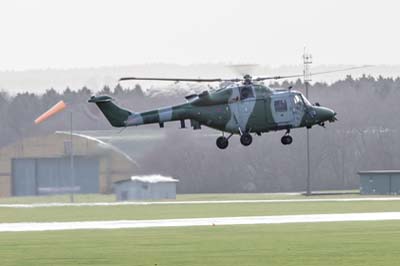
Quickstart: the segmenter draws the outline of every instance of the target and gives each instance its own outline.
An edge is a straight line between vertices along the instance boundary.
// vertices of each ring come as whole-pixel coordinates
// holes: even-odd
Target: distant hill
[[[0,71],[0,90],[6,91],[11,94],[15,94],[19,92],[27,92],[42,93],[51,88],[61,92],[68,87],[74,90],[79,89],[85,86],[94,91],[100,91],[104,85],[114,86],[118,83],[118,79],[123,76],[175,77],[192,77],[190,78],[220,77],[224,78],[241,76],[238,72],[223,64],[200,64],[188,65],[166,64],[139,64],[141,65],[119,66],[109,66],[94,68],[68,69],[49,69],[17,71]],[[312,81],[318,81],[330,83],[343,78],[348,74],[357,77],[363,74],[371,75],[375,77],[381,75],[385,77],[398,77],[400,74],[400,65],[381,65],[379,66],[365,69],[315,76]],[[266,75],[270,76],[281,75],[302,74],[302,65],[292,65],[290,66],[271,67],[269,66],[259,66],[251,70],[253,76]],[[170,83],[144,82],[139,82],[144,90],[149,93],[157,91],[173,90],[187,90],[193,88],[198,88],[199,84],[181,84],[178,86]],[[316,65],[312,67],[312,72],[318,72],[353,67],[349,65]],[[133,87],[137,82],[124,82],[123,87]]]

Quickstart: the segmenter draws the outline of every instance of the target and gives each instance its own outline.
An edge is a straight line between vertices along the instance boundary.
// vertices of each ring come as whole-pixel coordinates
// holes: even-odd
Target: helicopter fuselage
[[[212,93],[204,92],[191,98],[188,103],[183,104],[140,113],[133,113],[126,121],[125,126],[133,126],[152,123],[162,123],[170,121],[190,119],[193,127],[197,129],[202,125],[222,131],[237,134],[242,134],[243,132],[256,133],[302,127],[310,127],[316,124],[320,124],[328,120],[333,120],[335,114],[332,110],[318,106],[312,106],[304,96],[299,92],[292,90],[272,90],[265,86],[261,85],[247,85],[245,86],[234,86],[222,89]]]
[[[285,138],[290,138],[290,143],[286,143],[282,140],[282,144],[291,144],[291,138],[288,134],[292,128],[306,127],[310,128],[314,125],[323,125],[327,121],[334,122],[336,113],[332,110],[318,105],[311,105],[307,99],[300,92],[293,90],[273,90],[262,84],[239,84],[234,83],[216,91],[210,92],[206,91],[200,94],[188,95],[186,103],[144,112],[131,112],[120,108],[113,104],[110,97],[104,96],[92,97],[88,102],[95,102],[113,126],[119,127],[136,126],[146,124],[159,123],[162,128],[165,122],[174,121],[181,121],[181,127],[185,127],[185,120],[190,120],[193,129],[200,129],[202,125],[224,132],[243,135],[251,138],[250,133],[260,134],[265,132],[281,130],[286,130]]]

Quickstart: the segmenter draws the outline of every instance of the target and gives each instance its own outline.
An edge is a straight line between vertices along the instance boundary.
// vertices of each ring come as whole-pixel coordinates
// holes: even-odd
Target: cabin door
[[[285,95],[280,95],[272,97],[271,106],[272,115],[275,123],[279,125],[284,125],[289,124],[291,123],[293,119],[292,102],[289,94]]]
[[[239,124],[242,131],[250,130],[252,129],[252,125],[250,125],[251,119],[252,115],[253,117],[256,102],[255,93],[252,86],[242,86],[244,87],[240,87],[240,101],[238,102]]]

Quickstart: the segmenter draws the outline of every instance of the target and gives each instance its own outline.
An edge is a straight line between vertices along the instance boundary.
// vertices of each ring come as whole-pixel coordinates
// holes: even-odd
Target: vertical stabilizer
[[[112,102],[112,98],[108,96],[92,96],[88,101],[96,104],[102,112],[113,127],[125,127],[127,123],[125,123],[128,118],[128,117],[133,113],[129,111],[121,108]]]

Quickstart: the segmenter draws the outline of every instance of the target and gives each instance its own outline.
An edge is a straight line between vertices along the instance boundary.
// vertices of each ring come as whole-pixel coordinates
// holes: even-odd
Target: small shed
[[[372,171],[362,171],[358,172],[360,179],[360,194],[376,194],[380,195],[384,194],[385,195],[392,194],[396,195],[400,194],[400,170],[376,170]]]
[[[150,175],[148,176],[132,176],[130,179],[118,181],[114,183],[114,189],[116,196],[117,201],[136,200],[147,200],[170,199],[176,199],[176,184],[180,181],[171,177],[167,177],[159,175]]]

